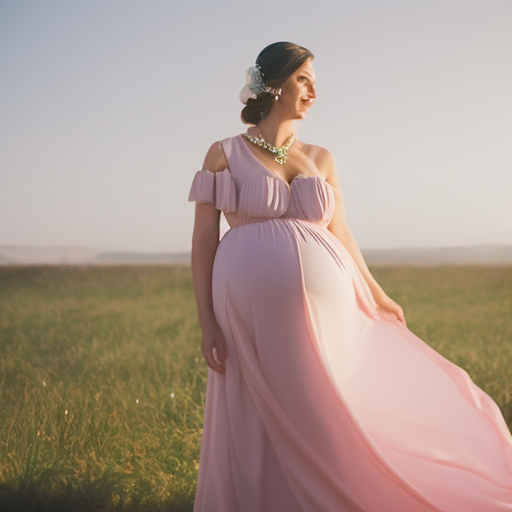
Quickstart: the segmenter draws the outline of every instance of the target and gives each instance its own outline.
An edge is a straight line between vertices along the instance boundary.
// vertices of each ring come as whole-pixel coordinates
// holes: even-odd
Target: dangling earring
[[[274,97],[275,101],[279,100],[280,96],[281,96],[282,90],[280,87],[279,89],[275,89],[275,95]]]

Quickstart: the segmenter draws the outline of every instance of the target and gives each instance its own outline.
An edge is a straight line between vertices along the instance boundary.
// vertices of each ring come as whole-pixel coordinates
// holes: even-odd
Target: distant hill
[[[0,246],[0,265],[84,265],[161,264],[190,263],[190,252],[172,253],[163,253],[125,252],[107,252],[92,248],[57,246],[42,247]]]
[[[417,265],[422,266],[445,265],[512,265],[512,245],[480,245],[478,246],[423,248],[372,249],[362,251],[368,264],[377,266],[382,265]]]
[[[15,265],[48,264],[48,265],[67,264],[89,264],[95,258],[99,251],[91,248],[60,246],[38,247],[14,246],[4,246],[0,245],[0,265],[4,265],[8,264]]]
[[[56,265],[108,265],[153,264],[190,264],[190,252],[169,253],[163,252],[146,253],[142,252],[109,252],[88,248],[58,246],[50,247],[34,247],[0,246],[0,265],[33,265],[37,264]],[[512,265],[512,245],[480,245],[475,246],[423,248],[366,249],[362,251],[367,263],[374,266],[407,265],[429,266],[442,265]]]
[[[8,265],[12,264],[12,260],[0,254],[0,265]]]
[[[190,252],[172,253],[148,253],[126,252],[106,252],[96,255],[94,262],[97,264],[142,264],[146,263],[153,264],[163,264],[190,263]]]

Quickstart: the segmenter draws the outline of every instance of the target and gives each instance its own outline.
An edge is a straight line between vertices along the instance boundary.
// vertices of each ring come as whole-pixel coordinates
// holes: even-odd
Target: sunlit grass
[[[0,267],[0,509],[4,511],[42,512],[57,511],[191,511],[196,484],[207,372],[202,356],[189,266],[115,267]],[[512,381],[509,370],[512,366],[512,268],[413,268],[373,268],[374,275],[388,292],[404,306],[410,329],[448,358],[468,370],[473,380],[495,399],[512,426]]]
[[[22,510],[96,510],[100,507],[119,510],[188,510],[193,500],[200,446],[206,371],[199,346],[193,294],[188,267],[49,268],[5,268],[0,270],[1,343],[3,356],[0,365],[1,392],[0,479],[4,503],[8,497]]]

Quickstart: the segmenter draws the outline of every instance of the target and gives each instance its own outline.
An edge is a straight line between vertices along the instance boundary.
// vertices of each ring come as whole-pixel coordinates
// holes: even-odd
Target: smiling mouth
[[[305,99],[301,100],[302,102],[305,106],[309,106],[313,105],[313,104],[315,100],[311,98],[307,98],[309,99]]]

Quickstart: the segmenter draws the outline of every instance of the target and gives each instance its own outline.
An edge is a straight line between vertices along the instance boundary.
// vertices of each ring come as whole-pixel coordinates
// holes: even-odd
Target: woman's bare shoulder
[[[302,145],[301,150],[314,162],[320,173],[326,177],[336,173],[336,162],[334,157],[332,153],[327,149],[323,147],[317,145],[301,142]]]
[[[207,170],[211,172],[219,172],[225,169],[229,169],[228,162],[223,149],[220,141],[216,141],[211,145],[206,154],[203,164],[202,170]]]

